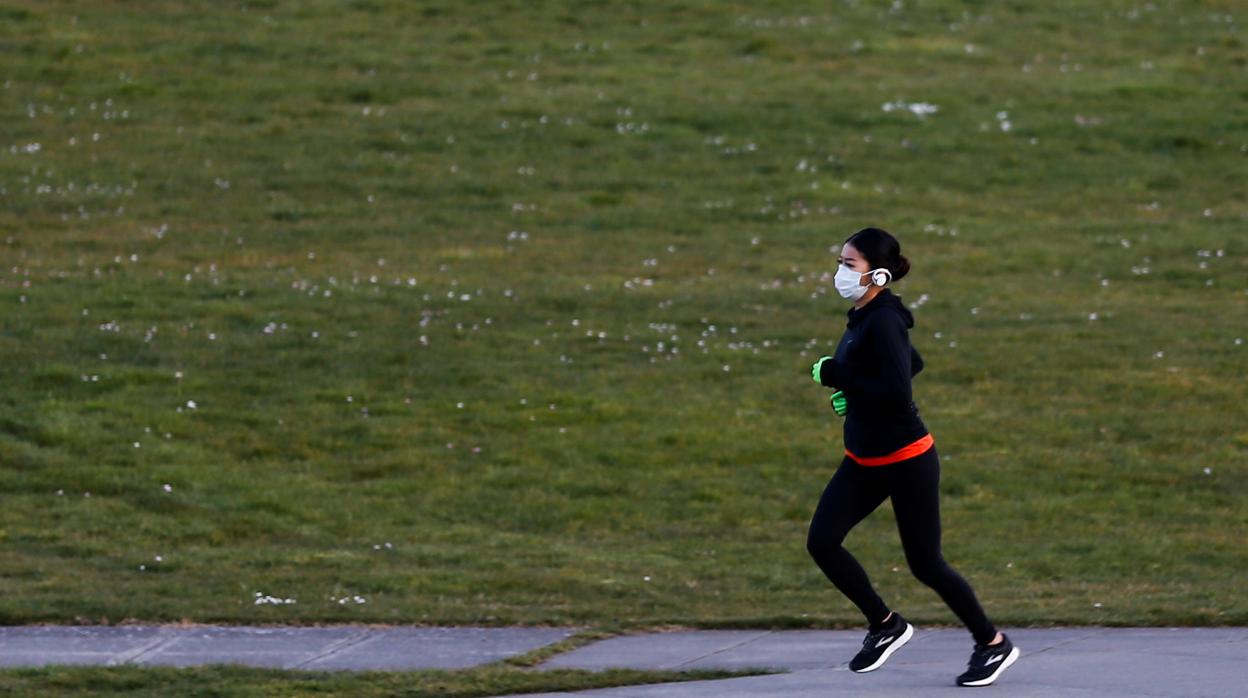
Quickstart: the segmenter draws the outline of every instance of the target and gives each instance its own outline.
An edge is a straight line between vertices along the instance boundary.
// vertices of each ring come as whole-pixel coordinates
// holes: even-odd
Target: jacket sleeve
[[[836,385],[850,396],[851,400],[869,404],[880,409],[906,409],[913,401],[911,382],[914,354],[904,319],[897,312],[879,313],[871,319],[870,336],[878,362],[878,376],[862,376],[839,365],[833,368]]]
[[[820,364],[820,383],[825,387],[836,389],[838,388],[837,377],[837,370],[838,366],[835,359],[831,359]]]

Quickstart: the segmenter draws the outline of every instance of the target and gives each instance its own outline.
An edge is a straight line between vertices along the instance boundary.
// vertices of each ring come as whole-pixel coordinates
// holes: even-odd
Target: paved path
[[[551,659],[543,667],[597,669],[622,666],[652,669],[729,669],[766,668],[789,670],[784,674],[715,681],[630,687],[584,692],[575,695],[617,698],[727,698],[766,696],[806,698],[837,696],[967,696],[969,689],[954,687],[954,678],[965,668],[972,644],[965,630],[918,630],[914,639],[877,672],[859,675],[844,666],[860,647],[863,633],[855,631],[752,631],[684,632],[612,638]],[[1023,654],[989,691],[1010,696],[1097,698],[1136,696],[1248,696],[1248,628],[1188,629],[1132,629],[1074,628],[1070,629],[1006,629]]]
[[[0,667],[39,666],[52,664],[113,665],[123,664],[181,666],[220,663],[290,669],[325,670],[399,670],[464,668],[495,662],[551,644],[572,635],[575,629],[505,628],[437,628],[345,626],[288,628],[193,626],[21,626],[0,628]]]
[[[23,626],[0,628],[0,667],[59,664],[184,666],[217,663],[309,670],[374,670],[453,669],[487,664],[536,649],[573,635],[574,629],[510,628],[439,628],[344,626],[296,628],[193,626]],[[918,630],[914,639],[878,671],[863,676],[849,672],[844,665],[861,644],[861,631],[687,631],[616,637],[550,659],[541,669],[765,669],[787,673],[736,679],[606,689],[575,694],[605,698],[692,698],[874,696],[967,696],[952,684],[969,656],[970,640],[963,630]],[[1007,630],[1023,652],[1021,658],[990,691],[1009,696],[1071,696],[1076,698],[1142,696],[1248,696],[1248,628],[1147,629],[1071,628]]]

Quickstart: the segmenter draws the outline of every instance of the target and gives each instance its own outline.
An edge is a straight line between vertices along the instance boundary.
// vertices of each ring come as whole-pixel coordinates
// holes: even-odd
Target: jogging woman
[[[810,526],[806,547],[827,578],[862,611],[870,627],[861,651],[849,662],[852,671],[861,673],[875,670],[912,637],[915,628],[898,613],[890,610],[872,586],[864,569],[841,544],[850,530],[890,497],[904,551],[911,571],[918,580],[935,590],[973,635],[975,645],[967,671],[956,679],[959,686],[991,685],[1019,656],[1019,650],[990,622],[969,585],[942,557],[938,494],[939,461],[933,439],[922,422],[912,398],[911,379],[924,367],[907,334],[913,323],[913,315],[887,287],[907,275],[909,264],[892,234],[877,228],[864,228],[853,235],[842,245],[835,284],[839,293],[855,305],[848,313],[848,324],[833,357],[822,356],[812,367],[813,380],[838,391],[832,398],[838,413],[844,413],[845,457],[822,494]]]

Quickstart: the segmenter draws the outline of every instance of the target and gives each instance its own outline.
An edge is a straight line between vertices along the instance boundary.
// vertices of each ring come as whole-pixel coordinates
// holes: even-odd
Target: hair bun
[[[910,264],[908,260],[904,255],[898,254],[898,261],[896,269],[892,270],[892,277],[893,281],[898,281],[905,277],[910,269]]]
[[[889,271],[892,281],[900,281],[910,270],[910,263],[901,253],[900,241],[883,229],[868,227],[860,230],[849,237],[843,245],[852,245],[865,259],[872,269],[883,267]]]

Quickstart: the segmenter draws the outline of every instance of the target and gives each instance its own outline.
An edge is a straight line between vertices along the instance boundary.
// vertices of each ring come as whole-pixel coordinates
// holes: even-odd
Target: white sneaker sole
[[[906,628],[901,636],[888,647],[876,662],[860,670],[850,670],[856,673],[867,673],[875,670],[882,666],[890,656],[908,642],[912,637],[914,633],[914,626],[908,622]]]
[[[978,687],[990,685],[999,677],[1002,672],[1013,664],[1020,656],[1020,650],[1015,646],[1006,658],[1002,661],[1000,666],[989,676],[981,680],[967,682],[959,685],[970,687]]]

